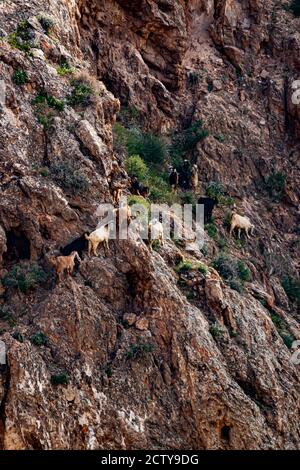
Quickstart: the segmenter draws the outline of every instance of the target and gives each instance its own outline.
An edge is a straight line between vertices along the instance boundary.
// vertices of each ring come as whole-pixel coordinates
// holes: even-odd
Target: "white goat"
[[[109,247],[108,243],[110,228],[109,230],[109,225],[105,225],[100,227],[95,230],[89,235],[86,234],[85,237],[88,241],[88,254],[89,258],[92,250],[94,254],[96,257],[97,255],[97,249],[100,243],[103,243],[106,254],[109,252]]]
[[[152,220],[151,220],[148,227],[149,229],[149,236],[150,240],[149,245],[150,250],[152,250],[153,241],[158,240],[159,244],[163,246],[164,244],[164,231],[162,223],[157,220],[158,219],[154,219]]]
[[[230,230],[230,236],[231,236],[235,228],[238,228],[238,238],[240,239],[241,232],[242,228],[245,232],[248,239],[249,237],[249,232],[252,236],[253,234],[254,226],[251,222],[250,219],[246,216],[241,216],[238,214],[234,212],[232,216]]]

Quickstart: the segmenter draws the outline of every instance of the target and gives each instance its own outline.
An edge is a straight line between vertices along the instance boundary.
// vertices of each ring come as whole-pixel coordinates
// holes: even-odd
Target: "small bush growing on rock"
[[[176,271],[179,273],[181,273],[189,271],[193,269],[193,263],[190,261],[184,261],[180,263],[179,263],[177,267],[176,266]]]
[[[67,373],[65,372],[63,372],[63,373],[55,375],[51,375],[51,384],[56,386],[59,385],[68,385],[69,381],[69,377]]]
[[[127,172],[130,177],[136,177],[139,181],[143,181],[147,178],[148,172],[148,168],[143,159],[138,155],[132,155],[126,159],[125,165],[126,169]]]
[[[208,185],[206,189],[206,192],[207,196],[213,199],[217,199],[218,200],[220,196],[223,196],[225,192],[224,188],[219,182],[211,181]]]
[[[22,334],[18,331],[15,331],[12,335],[13,338],[19,342],[22,343],[24,342],[24,338]]]
[[[132,344],[129,349],[126,353],[125,356],[126,360],[135,359],[139,358],[140,357],[144,357],[147,353],[151,353],[154,349],[154,345],[151,343],[139,343],[137,344]]]
[[[205,225],[205,227],[204,227],[210,238],[214,239],[215,240],[217,239],[218,233],[216,225],[214,223],[210,223],[210,224]]]
[[[275,172],[268,177],[266,183],[266,187],[271,197],[272,197],[276,200],[281,200],[283,195],[284,190],[286,185],[287,175],[281,172]]]
[[[216,322],[212,325],[211,325],[209,330],[214,339],[222,338],[224,334],[224,330],[220,324]]]
[[[38,332],[33,335],[32,335],[30,339],[31,343],[37,346],[46,346],[48,343],[48,339],[46,335],[42,332]]]
[[[249,282],[250,281],[252,277],[251,272],[244,262],[240,260],[237,263],[237,265],[238,275],[241,280],[245,282]]]
[[[290,9],[292,12],[296,17],[300,17],[300,0],[292,0],[290,5]]]
[[[209,132],[203,127],[203,123],[201,120],[197,120],[186,129],[182,131],[177,133],[173,136],[172,143],[170,149],[170,153],[172,160],[173,165],[180,166],[182,159],[187,152],[191,152],[195,148],[197,144],[209,135]]]
[[[63,111],[65,105],[63,101],[56,98],[48,94],[45,90],[41,90],[37,95],[32,102],[32,104],[38,106],[42,108],[47,106],[58,111]]]
[[[51,167],[50,171],[53,178],[57,183],[60,186],[64,189],[69,191],[76,195],[80,193],[88,191],[89,186],[88,182],[84,175],[80,173],[80,171],[75,169],[70,163],[66,162],[61,162]]]
[[[14,83],[19,86],[21,86],[25,85],[28,81],[28,76],[25,70],[16,70],[13,74],[12,78]]]
[[[12,317],[12,313],[10,309],[8,307],[4,306],[0,306],[0,320],[9,321]]]
[[[92,98],[95,93],[93,88],[90,83],[89,83],[83,78],[78,77],[78,78],[72,80],[71,83],[72,89],[70,94],[68,97],[68,103],[72,106],[81,106],[86,107],[90,105],[92,101]]]
[[[272,312],[271,317],[272,321],[278,333],[281,337],[285,345],[290,349],[292,348],[292,345],[295,340],[295,337],[289,332],[287,327],[285,323],[277,314],[273,313]]]
[[[153,134],[149,133],[143,133],[139,131],[133,131],[129,133],[127,141],[127,150],[129,155],[140,155],[146,163],[151,164],[149,165],[161,164],[165,161],[166,155],[166,146],[163,140],[159,137]]]
[[[11,34],[8,41],[11,46],[18,49],[27,54],[29,54],[32,46],[32,42],[31,42],[34,38],[35,34],[32,28],[27,20],[20,22],[17,27],[16,31]]]
[[[250,271],[244,262],[240,260],[237,261],[228,256],[224,254],[220,254],[213,262],[212,265],[218,272],[224,280],[228,282],[229,286],[233,289],[239,292],[243,292],[244,282],[250,281],[252,276]]]
[[[55,21],[52,19],[48,17],[44,16],[39,16],[39,18],[38,19],[44,31],[48,36],[54,27],[55,25]]]
[[[65,104],[64,101],[58,99],[48,94],[45,90],[41,90],[36,96],[32,102],[33,106],[35,106],[38,121],[46,130],[50,127],[55,116],[55,111],[62,112],[64,109]]]
[[[58,75],[64,76],[65,75],[69,75],[73,74],[74,71],[72,67],[71,67],[66,59],[62,60],[57,70]]]
[[[219,134],[214,136],[217,141],[221,143],[224,143],[226,139],[224,135],[223,134]]]
[[[291,277],[292,276],[284,276],[282,280],[282,285],[289,299],[299,305],[300,305],[300,279]]]
[[[205,275],[208,273],[208,267],[200,263],[199,263],[196,268],[199,272]]]
[[[2,283],[5,287],[11,287],[16,288],[20,291],[25,294],[34,289],[40,284],[46,281],[47,275],[43,269],[39,265],[35,264],[18,264],[13,267],[3,278]]]
[[[172,192],[170,186],[164,178],[158,175],[153,172],[151,172],[148,182],[150,187],[150,198],[152,202],[159,203],[163,203],[172,204],[177,201],[177,195]]]

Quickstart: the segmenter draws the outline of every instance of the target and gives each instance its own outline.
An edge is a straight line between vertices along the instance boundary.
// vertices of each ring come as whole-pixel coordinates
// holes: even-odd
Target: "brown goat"
[[[77,259],[81,263],[81,259],[78,254],[77,251],[73,251],[69,256],[60,256],[56,257],[52,256],[49,257],[49,260],[54,267],[55,269],[58,281],[59,283],[62,279],[63,274],[66,270],[68,278],[72,275],[74,269],[75,263],[75,259]]]

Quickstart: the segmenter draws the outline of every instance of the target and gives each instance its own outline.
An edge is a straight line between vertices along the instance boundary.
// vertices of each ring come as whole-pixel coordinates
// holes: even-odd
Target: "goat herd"
[[[70,278],[74,269],[76,260],[80,263],[83,255],[83,251],[87,249],[89,258],[92,254],[97,257],[97,250],[100,244],[103,244],[106,256],[109,250],[110,221],[104,225],[101,221],[92,233],[84,233],[81,237],[77,238],[60,250],[61,256],[48,256],[50,263],[54,266],[58,282],[60,282],[65,271]],[[199,182],[197,165],[193,165],[191,171],[188,171],[189,162],[185,160],[181,174],[174,168],[170,168],[169,183],[173,192],[177,192],[179,184],[184,189],[191,189],[195,192],[197,192]],[[249,234],[253,234],[254,226],[248,217],[237,214],[234,208],[232,213],[230,227],[230,236],[236,228],[240,239],[242,229],[249,239]],[[149,249],[152,250],[152,246],[155,241],[160,245],[164,245],[164,231],[163,224],[156,218],[150,221],[148,225],[148,231]],[[197,203],[204,206],[204,224],[209,224],[212,220],[213,209],[217,204],[217,200],[209,197],[200,197]],[[113,210],[114,215],[117,221],[117,225],[126,219],[129,224],[132,219],[132,215],[130,206],[121,203],[120,207]],[[135,176],[129,180],[131,184],[130,192],[144,198],[149,197],[149,188],[142,185]],[[114,204],[119,204],[122,191],[122,185],[115,184],[112,188]],[[140,225],[136,225],[137,233]]]

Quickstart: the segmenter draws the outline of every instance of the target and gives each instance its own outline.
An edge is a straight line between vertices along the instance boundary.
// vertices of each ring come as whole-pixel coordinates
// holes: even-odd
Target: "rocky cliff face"
[[[293,80],[299,78],[299,20],[283,8],[283,2],[251,0],[160,0],[135,1],[117,0],[38,0],[29,2],[11,0],[0,3],[0,274],[0,338],[7,350],[7,366],[0,371],[0,449],[299,449],[299,366],[291,364],[291,352],[283,341],[284,334],[300,340],[298,307],[290,301],[280,283],[283,273],[297,278],[299,267],[299,107],[291,102]],[[145,244],[132,241],[112,241],[109,257],[85,257],[74,277],[56,286],[46,254],[96,226],[95,210],[100,202],[112,202],[108,178],[114,156],[112,128],[121,105],[139,109],[142,128],[163,134],[186,127],[201,118],[210,135],[198,144],[195,156],[199,168],[202,192],[209,181],[219,180],[257,227],[254,238],[238,245],[223,226],[224,208],[218,207],[215,216],[220,237],[227,240],[227,252],[233,258],[246,260],[252,275],[242,293],[230,288],[210,265],[220,249],[220,241],[206,235],[206,252],[187,253],[170,241],[152,254]],[[274,203],[266,192],[265,183],[273,171],[289,175],[281,199]],[[73,77],[84,76],[84,83],[95,91],[88,103],[75,102]],[[178,275],[174,269],[177,258],[189,257],[196,267],[200,262],[209,268]],[[24,286],[24,271],[31,280]],[[16,73],[26,71],[26,80]]]

